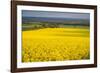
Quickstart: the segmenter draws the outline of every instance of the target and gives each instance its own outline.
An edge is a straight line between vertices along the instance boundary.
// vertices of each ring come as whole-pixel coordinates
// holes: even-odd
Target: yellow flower
[[[34,30],[22,31],[22,62],[37,62],[42,61],[40,62],[49,61],[54,61],[71,60],[76,60],[85,59],[89,59],[89,51],[90,45],[89,47],[90,42],[89,33],[89,29],[83,28],[79,29],[81,28],[43,28],[45,29]]]

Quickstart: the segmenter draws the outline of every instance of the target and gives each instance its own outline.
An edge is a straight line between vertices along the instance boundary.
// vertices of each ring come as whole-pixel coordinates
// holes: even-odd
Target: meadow
[[[76,28],[72,27],[67,27],[65,28],[46,28],[34,30],[30,30],[22,31],[22,62],[38,62],[53,61],[57,61],[74,60],[83,60],[88,59],[90,58],[89,54],[90,56],[90,48],[89,50],[90,46],[90,41],[89,28],[79,27]]]

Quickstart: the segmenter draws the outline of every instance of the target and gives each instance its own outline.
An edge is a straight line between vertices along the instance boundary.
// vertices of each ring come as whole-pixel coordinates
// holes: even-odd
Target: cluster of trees
[[[41,22],[39,23],[38,21],[37,23],[33,23],[36,29],[37,28],[57,28],[62,24],[57,23],[45,22]]]
[[[86,24],[73,24],[61,23],[47,22],[31,22],[29,23],[22,24],[22,29],[25,30],[34,29],[47,28],[53,28],[66,27],[78,27],[83,26],[81,27],[86,26],[90,26]]]
[[[55,23],[43,22],[35,22],[33,23],[28,23],[22,24],[22,29],[25,30],[34,29],[47,28],[56,28],[60,27],[61,24],[59,23]]]

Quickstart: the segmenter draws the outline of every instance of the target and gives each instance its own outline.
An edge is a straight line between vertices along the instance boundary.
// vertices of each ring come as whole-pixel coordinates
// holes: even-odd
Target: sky
[[[90,17],[90,14],[88,13],[82,13],[68,12],[61,12],[47,11],[41,11],[27,10],[22,10],[22,17],[47,17],[60,18],[68,18],[81,19],[88,19],[89,21]]]

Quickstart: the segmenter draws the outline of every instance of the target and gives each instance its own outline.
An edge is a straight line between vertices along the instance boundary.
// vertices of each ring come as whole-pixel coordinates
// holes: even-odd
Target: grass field
[[[44,28],[42,29],[32,30],[22,31],[22,62],[37,62],[52,61],[56,61],[73,60],[78,60],[89,59],[90,50],[89,52],[90,45],[89,47],[90,41],[89,28]]]

